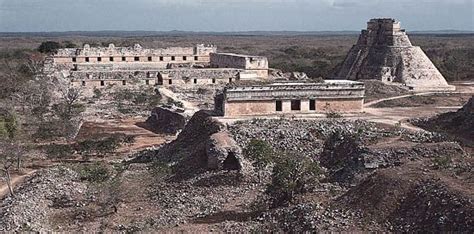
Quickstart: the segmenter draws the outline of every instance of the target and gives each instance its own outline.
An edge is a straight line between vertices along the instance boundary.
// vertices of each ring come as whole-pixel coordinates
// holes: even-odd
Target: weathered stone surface
[[[425,54],[420,47],[412,46],[410,41],[404,30],[400,28],[400,23],[392,19],[373,19],[368,22],[367,30],[363,30],[356,45],[351,48],[337,76],[337,79],[348,79],[352,80],[375,79],[387,82],[395,82],[402,83],[414,90],[453,90],[454,86],[449,86],[443,76]]]
[[[241,149],[227,131],[225,125],[213,118],[212,112],[206,111],[198,111],[191,118],[175,140],[159,149],[153,154],[147,154],[132,160],[136,162],[143,162],[150,161],[154,159],[170,163],[176,165],[177,173],[177,178],[186,178],[207,170],[238,170],[240,174],[245,175],[252,170],[251,164],[242,157]]]
[[[308,79],[308,77],[306,73],[302,72],[292,72],[290,76],[290,80],[304,80]]]
[[[147,125],[156,133],[170,133],[174,134],[183,129],[185,125],[186,121],[186,116],[183,114],[184,110],[179,108],[156,107],[152,111],[150,117],[146,121]]]
[[[242,151],[235,141],[231,136],[229,132],[225,131],[221,131],[210,136],[209,139],[206,150],[207,154],[207,165],[208,169],[219,170],[240,170],[242,167],[241,161],[243,160],[242,155]]]

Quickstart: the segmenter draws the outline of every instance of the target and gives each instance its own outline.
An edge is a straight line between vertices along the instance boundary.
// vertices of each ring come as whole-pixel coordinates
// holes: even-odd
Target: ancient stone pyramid
[[[454,90],[453,86],[448,85],[442,74],[438,70],[422,50],[420,47],[412,45],[404,29],[400,29],[400,23],[392,19],[381,18],[383,19],[372,19],[368,22],[366,30],[362,30],[361,34],[356,45],[351,48],[337,76],[337,79],[348,79],[352,80],[371,79],[376,79],[385,82],[396,82],[401,83],[414,90]]]

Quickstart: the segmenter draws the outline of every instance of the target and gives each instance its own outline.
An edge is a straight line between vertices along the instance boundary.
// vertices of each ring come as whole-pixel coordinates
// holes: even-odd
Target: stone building
[[[217,47],[210,45],[197,45],[194,47],[172,47],[156,49],[146,49],[137,44],[132,47],[115,47],[112,43],[107,47],[91,47],[87,44],[82,48],[69,48],[61,49],[53,56],[54,64],[65,65],[81,70],[93,69],[98,66],[116,70],[123,69],[127,70],[144,69],[148,68],[155,69],[159,68],[164,69],[173,64],[190,64],[209,63],[209,54],[217,51]]]
[[[383,18],[381,19],[371,19],[367,24],[367,29],[362,31],[356,44],[350,50],[336,78],[353,80],[374,79],[380,80],[384,82],[396,82],[406,85],[409,89],[416,90],[453,90],[454,86],[449,86],[443,76],[425,54],[420,47],[412,45],[404,29],[401,29],[400,23],[392,19]]]
[[[230,87],[226,88],[222,94],[215,97],[215,110],[217,114],[228,117],[262,115],[305,114],[335,112],[348,113],[361,112],[363,108],[365,89],[364,84],[360,82],[344,80],[327,80],[322,83],[273,83],[264,85],[252,86],[244,86]]]
[[[268,63],[266,58],[233,54],[217,54],[217,47],[210,45],[197,45],[193,47],[174,47],[155,49],[146,49],[137,44],[132,47],[115,47],[112,43],[107,47],[91,47],[87,44],[82,48],[71,48],[61,49],[51,57],[53,69],[66,78],[70,79],[73,85],[91,88],[111,85],[116,86],[124,86],[136,84],[153,85],[193,85],[227,83],[243,79],[268,79]],[[214,63],[211,62],[211,54],[214,54]],[[224,57],[228,59],[218,59]]]
[[[247,78],[247,79],[258,78],[264,78],[268,76],[268,71],[269,67],[267,58],[262,56],[253,56],[237,54],[229,53],[210,53],[210,66],[214,68],[236,68],[248,71],[252,71],[255,73],[249,73],[247,77],[241,77],[242,79]],[[252,75],[257,75],[253,78]]]

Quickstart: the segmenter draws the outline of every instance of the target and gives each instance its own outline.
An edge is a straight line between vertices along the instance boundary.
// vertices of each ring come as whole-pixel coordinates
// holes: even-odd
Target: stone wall
[[[299,99],[295,98],[294,100],[298,100],[301,102],[300,106],[300,110],[291,110],[291,100],[281,100],[282,104],[282,111],[276,111],[276,100],[248,101],[244,101],[228,102],[224,104],[224,116],[227,117],[249,116],[272,115],[293,114],[297,115],[302,114],[314,114],[331,112],[346,113],[354,113],[361,112],[363,108],[363,99],[360,98],[356,99],[315,99],[315,110],[310,110],[310,99]]]
[[[230,68],[226,69],[203,69],[183,68],[181,69],[144,70],[138,71],[131,70],[119,71],[113,71],[107,70],[90,72],[92,71],[77,71],[69,72],[67,76],[75,86],[94,87],[100,88],[110,85],[123,86],[136,84],[155,85],[162,85],[166,86],[171,85],[197,85],[220,84],[233,82],[240,79],[240,74],[243,70]],[[254,71],[250,71],[245,74],[251,73]]]
[[[208,56],[210,52],[211,53],[215,53],[217,51],[217,47],[210,45],[197,45],[194,47],[175,47],[161,48],[155,49],[143,48],[138,44],[136,44],[132,47],[115,47],[112,43],[107,47],[91,47],[87,44],[82,48],[67,48],[58,50],[54,57],[58,58],[87,57],[106,57],[115,56],[119,57],[126,56],[169,56],[173,55],[177,56],[188,55],[204,55]]]

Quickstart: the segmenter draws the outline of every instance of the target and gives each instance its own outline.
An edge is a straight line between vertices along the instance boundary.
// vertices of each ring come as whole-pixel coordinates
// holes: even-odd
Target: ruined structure
[[[89,87],[97,87],[113,85],[123,86],[132,84],[159,85],[211,84],[231,82],[242,79],[266,79],[268,75],[268,62],[266,58],[234,54],[219,54],[215,45],[197,45],[193,47],[174,47],[155,49],[146,49],[137,44],[132,47],[115,47],[112,43],[107,47],[91,47],[87,44],[82,48],[71,48],[61,49],[51,57],[53,69],[64,77],[69,78],[74,85]]]
[[[242,69],[248,71],[247,73],[241,75],[240,79],[249,79],[263,77],[268,77],[268,71],[269,67],[267,58],[262,56],[254,56],[244,55],[229,53],[210,53],[210,63],[211,67],[218,68],[230,68],[228,67]]]
[[[161,106],[159,107],[155,107],[151,112],[151,114],[146,121],[147,127],[151,130],[156,133],[164,133],[175,134],[184,128],[188,117],[184,114],[184,110],[180,108],[168,106]]]
[[[324,113],[331,112],[340,112],[349,113],[362,111],[365,88],[363,83],[354,81],[328,80],[322,83],[274,83],[266,85],[232,87],[226,88],[222,94],[216,96],[215,105],[216,112],[221,115],[227,117],[241,116],[262,115],[299,114]]]
[[[339,79],[360,80],[365,79],[376,79],[385,82],[396,82],[401,83],[413,90],[453,90],[454,86],[449,86],[443,76],[425,54],[420,47],[412,45],[404,29],[401,29],[400,23],[392,19],[371,19],[367,24],[367,29],[362,31],[357,43],[350,50],[336,78]]]

